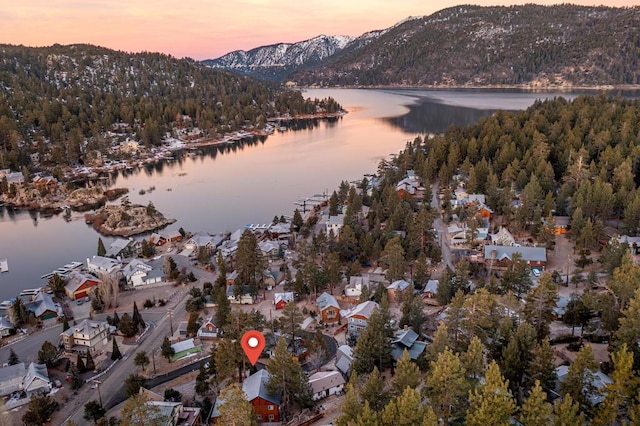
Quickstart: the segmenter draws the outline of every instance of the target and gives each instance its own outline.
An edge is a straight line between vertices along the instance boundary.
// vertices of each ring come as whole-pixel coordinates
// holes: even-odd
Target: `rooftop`
[[[259,397],[280,406],[281,400],[281,395],[270,394],[267,392],[266,385],[270,379],[269,373],[265,369],[261,369],[244,380],[242,388],[247,397],[248,401],[251,401]]]

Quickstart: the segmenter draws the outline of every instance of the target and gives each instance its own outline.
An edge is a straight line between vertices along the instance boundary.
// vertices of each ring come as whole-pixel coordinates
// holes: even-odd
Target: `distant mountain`
[[[362,47],[379,36],[384,31],[372,31],[357,38],[348,36],[330,36],[322,35],[296,43],[281,43],[259,47],[246,51],[240,50],[231,52],[219,58],[202,61],[207,65],[213,68],[220,68],[241,73],[268,80],[281,80],[291,73],[308,66],[320,63],[324,60],[347,48],[350,50]]]
[[[640,8],[587,7],[571,5],[544,6],[530,4],[522,6],[500,7],[461,6],[445,9],[429,16],[409,19],[381,32],[361,46],[348,46],[321,62],[297,71],[288,77],[300,84],[341,85],[470,85],[477,86],[521,84],[530,85],[568,85],[640,84]]]

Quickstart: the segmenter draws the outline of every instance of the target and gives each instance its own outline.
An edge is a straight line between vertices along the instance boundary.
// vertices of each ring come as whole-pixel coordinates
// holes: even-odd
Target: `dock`
[[[61,278],[67,278],[72,271],[80,269],[84,264],[81,262],[72,262],[67,264],[62,267],[58,268],[51,272],[41,276],[41,279],[49,279],[57,273]]]
[[[8,265],[8,261],[5,257],[5,259],[0,259],[0,273],[7,272],[9,271]]]
[[[303,213],[311,209],[316,206],[321,205],[326,202],[328,202],[329,198],[326,193],[321,194],[315,194],[310,197],[301,197],[298,201],[294,202],[294,205],[301,206],[303,207]]]

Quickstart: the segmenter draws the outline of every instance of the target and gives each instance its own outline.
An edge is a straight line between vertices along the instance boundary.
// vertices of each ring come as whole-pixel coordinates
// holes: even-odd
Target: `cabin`
[[[49,393],[52,389],[52,384],[45,364],[41,364],[31,363],[27,369],[22,382],[22,390],[27,394],[25,395],[30,396],[36,393]]]
[[[334,236],[338,236],[341,230],[344,225],[344,214],[340,214],[335,216],[329,216],[326,223],[326,232],[328,236],[332,232]]]
[[[369,276],[351,276],[347,285],[344,290],[345,296],[354,298],[358,298],[361,296],[363,288],[369,288]]]
[[[241,291],[240,295],[236,295],[236,285],[228,285],[227,287],[226,294],[229,301],[234,304],[254,304],[256,299],[255,296],[251,295],[249,286],[243,285]]]
[[[395,361],[399,360],[406,349],[412,360],[416,361],[425,350],[427,345],[426,342],[418,341],[418,334],[412,329],[405,326],[404,330],[399,330],[396,335],[396,339],[392,341],[391,354]]]
[[[423,290],[422,295],[423,298],[431,299],[432,300],[437,298],[439,281],[437,280],[429,280]]]
[[[214,339],[218,337],[219,331],[218,327],[215,324],[212,317],[206,321],[202,324],[197,333],[198,338],[202,340]]]
[[[372,313],[379,306],[378,303],[371,301],[366,301],[357,305],[351,310],[344,312],[343,317],[347,319],[347,331],[351,337],[357,338],[360,334],[367,326]]]
[[[25,304],[25,310],[30,313],[33,313],[36,318],[41,321],[44,321],[57,318],[58,316],[62,315],[62,308],[58,304],[54,303],[50,295],[40,291],[33,301]]]
[[[93,289],[99,285],[101,281],[93,275],[86,274],[76,271],[70,272],[68,281],[65,287],[65,294],[70,298],[74,300],[85,298]]]
[[[547,264],[546,247],[524,247],[508,246],[486,245],[484,248],[484,261],[487,266],[496,269],[505,269],[511,266],[513,255],[519,253],[531,268],[542,269],[543,271]]]
[[[282,293],[275,293],[274,296],[274,301],[275,309],[278,310],[284,309],[285,305],[289,303],[294,301],[294,293],[292,292],[286,292]]]
[[[267,384],[271,378],[269,374],[265,369],[261,369],[244,380],[242,388],[246,395],[247,399],[252,406],[257,419],[259,423],[272,422],[280,422],[280,417],[281,395],[278,393],[274,394],[267,392]]]
[[[25,365],[22,361],[17,364],[0,368],[0,397],[6,396],[18,391],[22,390],[23,380],[26,373]]]
[[[342,345],[337,349],[336,354],[336,368],[342,373],[344,377],[349,377],[351,369],[351,365],[353,361],[353,351],[351,347],[347,345]]]
[[[321,372],[318,372],[308,377],[308,382],[311,387],[313,395],[313,400],[316,401],[327,397],[331,395],[337,395],[343,392],[345,384],[345,380],[341,373],[336,371],[325,371]]]
[[[321,321],[325,324],[334,324],[340,322],[340,307],[335,297],[328,293],[324,292],[317,298],[316,302],[319,310]]]
[[[117,272],[121,269],[121,263],[117,260],[109,257],[97,256],[93,256],[86,259],[87,268],[89,272],[97,274],[101,273],[110,274]]]
[[[411,287],[411,284],[404,280],[397,280],[392,283],[386,287],[387,291],[388,299],[390,303],[396,303],[399,299],[402,293]]]
[[[36,177],[33,179],[33,183],[34,187],[35,188],[39,190],[56,188],[58,186],[59,182],[54,177],[50,176],[45,176],[47,177]]]
[[[123,269],[123,274],[128,285],[134,288],[142,286],[160,283],[164,281],[164,272],[162,267],[158,266],[154,267],[150,262],[146,262],[136,258],[127,264]]]

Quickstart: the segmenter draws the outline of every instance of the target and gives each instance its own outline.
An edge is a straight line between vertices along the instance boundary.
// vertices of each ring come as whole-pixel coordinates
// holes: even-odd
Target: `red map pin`
[[[249,330],[242,336],[241,341],[241,345],[244,351],[252,365],[254,365],[260,356],[265,346],[265,339],[264,335],[260,332],[256,330]]]

